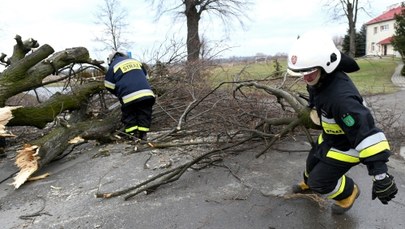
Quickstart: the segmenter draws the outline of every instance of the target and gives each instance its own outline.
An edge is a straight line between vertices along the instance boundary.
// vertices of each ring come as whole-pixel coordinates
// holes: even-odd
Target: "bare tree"
[[[121,6],[119,0],[104,0],[104,5],[100,6],[96,14],[97,20],[95,23],[103,26],[102,35],[96,38],[95,40],[103,44],[104,46],[101,50],[117,50],[127,48],[130,46],[130,42],[124,37],[125,31],[129,25],[126,20],[128,13],[126,9]]]
[[[243,26],[243,18],[246,18],[246,10],[251,3],[251,0],[242,1],[244,0],[170,0],[172,1],[164,0],[154,0],[151,4],[157,6],[158,12],[157,11],[158,18],[166,13],[174,13],[178,15],[186,17],[187,29],[187,58],[188,62],[194,62],[199,60],[201,52],[202,44],[199,32],[200,21],[203,14],[212,15],[220,18],[224,24],[228,25],[232,24],[232,20],[235,19]]]
[[[325,7],[327,7],[331,13],[332,20],[337,20],[343,18],[341,17],[346,17],[348,24],[348,32],[350,41],[349,44],[349,55],[354,58],[356,51],[356,24],[359,10],[363,11],[367,14],[366,8],[369,8],[370,4],[368,0],[326,0]],[[368,7],[364,6],[368,5]]]

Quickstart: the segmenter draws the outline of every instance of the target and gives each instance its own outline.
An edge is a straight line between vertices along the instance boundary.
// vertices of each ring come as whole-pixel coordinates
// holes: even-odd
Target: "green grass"
[[[391,82],[391,78],[400,59],[388,58],[361,58],[356,60],[360,67],[360,70],[354,73],[349,74],[350,77],[359,90],[361,94],[366,95],[392,93],[398,91],[398,88]],[[267,63],[252,63],[228,64],[214,69],[211,73],[212,78],[211,79],[214,85],[217,85],[222,82],[227,81],[258,80],[262,80],[271,77],[275,71],[275,64],[272,60]],[[280,59],[279,62],[282,68],[285,72],[287,63],[285,59]],[[293,90],[303,90],[306,85],[302,82],[297,85]]]
[[[391,78],[398,64],[399,59],[387,58],[362,58],[357,60],[360,67],[360,70],[354,73],[350,73],[349,75],[362,94],[370,94],[393,93],[399,89],[391,82]]]
[[[260,80],[269,77],[274,74],[275,70],[275,65],[273,61],[266,63],[244,63],[226,64],[220,67],[215,68],[211,73],[211,76],[213,76],[214,80],[219,82],[228,81],[239,80],[237,81],[246,80]],[[285,58],[284,60],[279,60],[283,70],[285,70],[286,62]]]

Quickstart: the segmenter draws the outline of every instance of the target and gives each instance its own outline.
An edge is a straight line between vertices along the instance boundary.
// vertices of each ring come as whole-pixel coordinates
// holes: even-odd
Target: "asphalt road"
[[[351,210],[342,216],[331,215],[330,201],[325,201],[323,207],[314,201],[303,197],[291,198],[290,188],[292,184],[300,180],[306,153],[296,151],[309,149],[304,138],[297,136],[280,143],[277,147],[283,151],[270,151],[260,158],[255,158],[257,151],[243,151],[227,157],[223,162],[224,166],[213,166],[199,171],[191,170],[186,172],[178,181],[162,187],[150,195],[141,194],[127,201],[121,196],[108,199],[99,199],[94,196],[97,191],[106,192],[113,191],[132,186],[146,179],[151,175],[162,172],[164,168],[157,168],[170,158],[174,167],[187,159],[184,152],[166,151],[158,151],[127,154],[133,148],[127,145],[112,145],[100,146],[88,144],[83,146],[67,157],[44,168],[42,172],[49,172],[50,176],[45,179],[26,183],[17,190],[7,184],[11,182],[11,178],[0,184],[0,210],[1,228],[158,228],[326,228],[405,228],[405,161],[399,158],[392,158],[389,164],[390,171],[395,177],[400,191],[395,200],[384,206],[377,200],[371,201],[371,179],[367,174],[365,166],[360,165],[351,170],[349,174],[360,186],[362,193]],[[1,161],[2,174],[12,171],[9,159]],[[203,152],[207,149],[190,149],[194,153]],[[148,159],[149,168],[145,168],[145,163]]]
[[[331,201],[324,200],[323,205],[304,197],[292,197],[290,189],[292,184],[299,181],[309,147],[304,137],[295,136],[280,142],[277,148],[282,151],[273,150],[258,158],[254,158],[260,148],[252,148],[226,157],[222,166],[212,166],[202,170],[189,170],[176,182],[164,186],[149,195],[141,194],[125,202],[124,196],[107,199],[94,198],[97,192],[110,192],[133,186],[153,175],[164,171],[164,167],[170,162],[172,168],[190,159],[190,154],[197,155],[208,150],[204,147],[159,150],[131,153],[133,146],[125,144],[98,145],[90,143],[83,145],[61,160],[52,163],[42,169],[41,173],[49,172],[50,176],[44,179],[26,183],[16,190],[9,184],[13,181],[10,177],[16,170],[13,164],[13,155],[9,152],[7,158],[0,159],[0,196],[0,228],[56,228],[115,228],[177,228],[181,229],[200,228],[214,229],[227,228],[338,228],[346,229],[369,228],[392,229],[405,228],[405,161],[399,155],[399,148],[389,162],[389,172],[395,177],[399,191],[397,197],[387,205],[383,205],[377,200],[371,201],[371,188],[372,182],[364,165],[358,165],[348,173],[359,185],[362,193],[350,211],[340,216],[332,215],[330,209]],[[398,93],[370,98],[373,103],[373,109],[380,109],[398,114],[405,113],[403,102],[405,90]],[[405,115],[396,116],[396,124],[405,126]],[[405,139],[394,140],[405,146]]]

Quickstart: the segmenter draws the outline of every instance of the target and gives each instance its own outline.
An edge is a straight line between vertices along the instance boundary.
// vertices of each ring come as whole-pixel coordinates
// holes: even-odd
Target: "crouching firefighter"
[[[109,66],[108,70],[105,76],[104,84],[107,90],[116,96],[119,100],[121,104],[122,117],[121,120],[124,125],[125,131],[128,134],[142,140],[146,140],[147,134],[151,125],[152,115],[152,108],[155,102],[155,96],[148,81],[148,74],[144,66],[138,61],[128,57],[128,56],[121,52],[114,51],[109,56],[107,61]]]
[[[312,31],[304,34],[295,41],[289,53],[288,60],[288,69],[296,74],[301,74],[306,83],[309,94],[309,107],[315,109],[319,117],[321,126],[323,130],[308,155],[306,162],[306,168],[303,174],[303,181],[293,186],[293,192],[298,193],[310,190],[317,193],[322,194],[335,201],[331,208],[333,214],[341,214],[350,209],[360,194],[359,186],[346,174],[352,167],[360,163],[365,164],[373,181],[372,192],[372,199],[378,198],[383,204],[387,204],[398,192],[393,176],[388,173],[387,162],[391,153],[389,144],[384,133],[375,126],[374,120],[368,108],[364,105],[362,97],[353,83],[346,73],[350,73],[359,70],[356,61],[338,50],[329,36],[321,32]]]

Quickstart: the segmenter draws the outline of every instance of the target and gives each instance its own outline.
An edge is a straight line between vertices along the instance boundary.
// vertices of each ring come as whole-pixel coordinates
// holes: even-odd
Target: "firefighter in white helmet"
[[[293,44],[288,57],[288,69],[296,74],[301,74],[306,83],[309,94],[309,107],[315,109],[320,119],[320,123],[323,131],[318,138],[317,142],[310,151],[307,158],[303,181],[293,186],[293,192],[298,193],[310,190],[322,194],[336,201],[332,206],[332,212],[336,214],[342,214],[351,208],[360,193],[359,186],[346,174],[352,167],[361,163],[366,165],[373,182],[372,193],[372,199],[378,198],[383,204],[387,204],[398,192],[393,176],[388,173],[387,161],[391,153],[389,144],[384,133],[375,126],[374,120],[368,108],[364,105],[362,97],[353,83],[346,73],[357,71],[359,67],[354,59],[342,53],[337,49],[330,36],[320,31],[310,31],[299,37]]]

